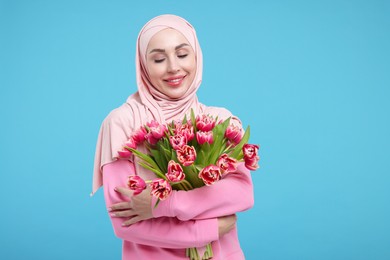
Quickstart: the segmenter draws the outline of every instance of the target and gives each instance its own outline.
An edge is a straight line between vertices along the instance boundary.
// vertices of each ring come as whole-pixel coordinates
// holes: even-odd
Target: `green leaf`
[[[224,122],[220,124],[215,126],[213,130],[213,136],[214,142],[210,145],[210,149],[206,151],[207,157],[206,163],[209,164],[215,164],[217,160],[222,153],[225,149],[226,145],[225,134],[225,132],[230,123],[230,116],[229,118],[224,121]]]
[[[157,199],[157,200],[154,207],[155,209],[157,207],[160,201],[160,199]]]
[[[164,157],[163,159],[163,156],[159,151],[155,150],[150,150],[151,153],[158,166],[161,171],[162,172],[166,171],[167,165],[167,164]]]
[[[133,152],[133,154],[144,161],[153,166],[157,166],[154,161],[150,156],[139,151],[135,149],[129,147],[125,147],[132,152]]]
[[[193,109],[191,109],[191,111],[190,115],[192,124],[194,128],[194,132],[196,135],[197,130],[196,125],[196,119],[195,114]]]
[[[187,190],[181,182],[177,182],[179,183],[173,183],[171,184],[172,188],[172,189],[177,190]]]
[[[204,167],[207,166],[206,163],[206,157],[207,159],[205,151],[202,149],[197,153],[197,157],[196,162],[199,166],[200,165]]]
[[[149,165],[146,164],[142,162],[139,162],[138,164],[145,168],[146,169],[147,169],[153,172],[157,175],[157,177],[161,178],[166,179],[166,176],[158,169],[154,168]]]
[[[193,187],[199,187],[204,186],[204,184],[202,180],[198,177],[198,172],[195,166],[193,165],[189,165],[191,166],[184,166],[182,167],[185,174],[185,180]]]

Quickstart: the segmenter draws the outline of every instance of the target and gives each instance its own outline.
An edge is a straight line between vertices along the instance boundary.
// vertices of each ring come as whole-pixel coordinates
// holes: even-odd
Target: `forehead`
[[[171,28],[167,28],[160,31],[153,36],[150,40],[148,44],[147,51],[148,54],[150,50],[157,49],[162,49],[166,50],[173,49],[177,46],[184,43],[190,45],[190,44],[184,35],[180,32],[176,30]]]

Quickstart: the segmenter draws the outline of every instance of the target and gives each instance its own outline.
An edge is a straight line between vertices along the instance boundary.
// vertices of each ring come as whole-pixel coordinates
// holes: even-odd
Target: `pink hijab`
[[[147,23],[140,31],[137,42],[136,55],[136,75],[138,91],[129,97],[125,104],[111,112],[103,122],[99,134],[96,149],[94,170],[92,195],[102,184],[102,167],[106,164],[115,161],[118,157],[117,151],[122,149],[123,143],[130,137],[132,132],[153,119],[163,123],[176,119],[182,119],[184,115],[189,113],[190,109],[193,108],[196,114],[204,112],[205,106],[199,103],[196,94],[202,80],[202,53],[197,38],[196,33],[192,25],[182,18],[174,15],[162,15],[154,18]],[[188,41],[195,52],[197,67],[195,78],[188,90],[181,99],[171,99],[153,87],[150,81],[145,67],[146,57],[146,49],[151,38],[157,33],[165,28],[172,28],[182,33]],[[152,174],[136,164],[136,172],[143,177],[148,177],[153,178]]]

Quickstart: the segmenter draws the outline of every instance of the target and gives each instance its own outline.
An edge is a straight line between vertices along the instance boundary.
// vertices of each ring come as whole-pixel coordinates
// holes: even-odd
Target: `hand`
[[[146,189],[137,195],[133,195],[134,191],[130,190],[131,189],[121,187],[117,187],[115,190],[125,196],[131,199],[129,202],[122,202],[111,205],[109,209],[112,217],[130,218],[123,222],[122,226],[128,226],[143,220],[153,218],[152,211],[152,205],[151,207],[152,200],[152,196],[150,193],[150,188]]]
[[[218,220],[219,233],[219,237],[221,237],[229,232],[236,226],[236,222],[237,218],[236,215],[228,215],[230,216],[219,217]]]

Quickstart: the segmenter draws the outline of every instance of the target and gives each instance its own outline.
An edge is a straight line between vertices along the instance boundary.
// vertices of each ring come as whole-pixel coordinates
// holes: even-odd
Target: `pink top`
[[[253,191],[250,173],[242,163],[235,174],[229,174],[212,186],[206,186],[189,191],[174,191],[168,199],[160,202],[153,212],[154,218],[136,223],[128,227],[120,226],[124,220],[120,218],[111,217],[112,224],[116,235],[123,240],[123,260],[138,259],[188,259],[185,255],[185,249],[191,247],[202,247],[211,242],[215,259],[246,259],[240,247],[236,228],[222,237],[218,237],[218,224],[217,217],[233,214],[250,208],[253,204]],[[134,173],[134,165],[128,160],[118,160],[103,166],[103,180],[104,194],[107,207],[111,205],[129,199],[114,191],[115,187],[120,186],[125,187],[128,176]]]

